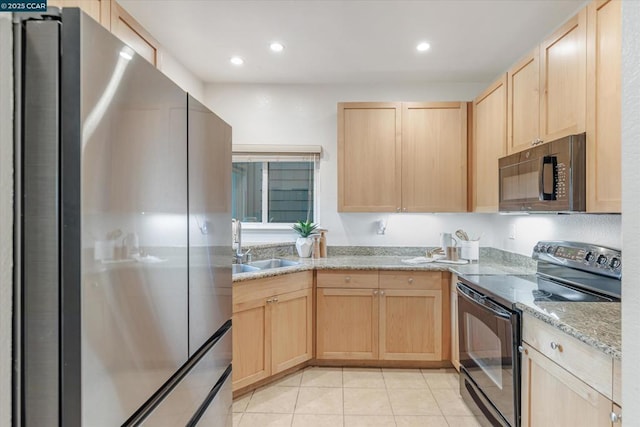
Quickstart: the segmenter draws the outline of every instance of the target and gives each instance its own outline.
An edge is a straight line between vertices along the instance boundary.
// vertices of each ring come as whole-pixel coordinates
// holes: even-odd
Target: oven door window
[[[486,397],[507,420],[514,423],[515,415],[516,375],[517,367],[514,367],[514,349],[513,322],[517,323],[517,315],[513,313],[509,315],[497,314],[494,310],[471,299],[459,292],[458,300],[460,365]]]
[[[503,373],[503,349],[504,345],[502,341],[501,335],[504,336],[504,331],[496,331],[487,326],[482,320],[469,313],[464,313],[465,320],[464,327],[467,332],[464,336],[466,341],[465,346],[468,356],[478,368],[480,368],[486,377],[484,378],[489,380],[488,387],[496,387],[501,390],[503,389],[504,376]]]

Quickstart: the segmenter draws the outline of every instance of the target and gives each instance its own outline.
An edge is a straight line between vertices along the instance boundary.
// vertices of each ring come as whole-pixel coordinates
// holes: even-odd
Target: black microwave
[[[536,145],[528,149],[499,159],[499,212],[586,212],[586,134],[582,134],[572,135],[553,141]]]

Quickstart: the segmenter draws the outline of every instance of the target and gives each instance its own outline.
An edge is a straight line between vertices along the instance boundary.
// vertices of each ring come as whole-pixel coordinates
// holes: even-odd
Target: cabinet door
[[[135,50],[135,52],[155,66],[158,66],[159,60],[158,55],[159,43],[130,15],[115,1],[111,1],[111,20],[110,24],[111,32]]]
[[[380,360],[420,360],[439,361],[442,357],[442,300],[441,291],[415,290],[380,290]]]
[[[110,29],[110,0],[48,0],[47,4],[48,6],[67,7],[77,7],[81,9],[95,20],[108,29]]]
[[[338,103],[338,212],[395,212],[400,210],[401,202],[401,103]]]
[[[507,150],[508,154],[518,152],[531,146],[533,142],[539,138],[540,99],[539,86],[540,82],[539,57],[539,49],[536,48],[510,69],[507,73],[508,100],[507,117]]]
[[[438,103],[403,103],[402,120],[402,210],[406,212],[467,212],[467,103],[455,102]]]
[[[587,66],[587,211],[592,212],[621,212],[621,58],[622,54],[621,43],[621,2],[616,0],[597,0],[588,5]]]
[[[610,415],[612,407],[612,402],[592,388],[525,343],[522,361],[522,427],[570,426],[593,427],[611,426]]]
[[[317,291],[317,344],[316,351],[318,359],[341,359],[378,360],[378,327],[379,301],[377,289],[342,289],[320,288]]]
[[[540,84],[541,90],[540,136],[545,142],[568,135],[585,131],[586,105],[586,9],[583,9],[575,16],[569,20],[544,42],[540,47]]]
[[[498,159],[506,155],[507,151],[507,82],[506,75],[503,76],[475,99],[473,106],[473,119],[474,123],[473,138],[470,148],[472,181],[471,196],[471,210],[475,212],[497,212],[499,199]]]
[[[235,312],[232,319],[233,331],[233,370],[232,374],[234,391],[267,377],[271,374],[271,311],[264,298],[244,303],[242,310]]]
[[[310,359],[312,355],[312,337],[313,333],[312,316],[312,288],[278,295],[274,302],[270,304],[271,314],[271,336],[272,340],[271,373],[275,374]]]

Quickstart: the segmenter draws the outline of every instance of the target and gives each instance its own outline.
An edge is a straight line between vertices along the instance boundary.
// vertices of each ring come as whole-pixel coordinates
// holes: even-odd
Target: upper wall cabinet
[[[621,58],[622,54],[621,41],[621,2],[617,0],[595,0],[588,7],[587,68],[587,212],[621,212]]]
[[[159,43],[130,15],[116,2],[112,0],[111,5],[111,32],[134,49],[137,53],[155,66],[159,66]]]
[[[520,151],[530,146],[539,139],[540,96],[539,89],[540,72],[539,67],[539,50],[537,47],[507,72],[508,98],[507,122],[508,128],[508,154]]]
[[[111,0],[50,0],[47,2],[48,6],[65,7],[78,7],[107,29],[110,29],[111,15]]]
[[[471,179],[471,210],[475,212],[498,212],[498,159],[507,154],[507,76],[503,75],[500,79],[495,82],[474,100],[473,107],[473,137],[470,145]]]
[[[445,212],[466,211],[466,124],[466,103],[455,102],[447,103],[338,103],[338,212]]]
[[[585,131],[586,111],[586,51],[587,15],[586,10],[582,10],[508,71],[508,154],[518,152],[532,145]]]
[[[571,134],[585,132],[586,102],[586,52],[587,14],[584,8],[575,16],[569,20],[553,34],[540,45],[540,86],[541,90],[540,137],[543,141],[550,141]]]
[[[339,103],[338,111],[338,212],[394,212],[401,209],[401,103]]]
[[[402,116],[402,212],[467,212],[467,102],[435,102],[433,103],[403,103]]]

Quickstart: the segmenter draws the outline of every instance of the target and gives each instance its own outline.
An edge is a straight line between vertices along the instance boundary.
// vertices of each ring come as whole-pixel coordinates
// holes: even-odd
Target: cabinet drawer
[[[382,289],[401,289],[432,290],[442,290],[442,273],[438,272],[425,272],[409,271],[405,272],[393,271],[381,271],[379,274],[379,287]]]
[[[360,271],[341,270],[337,271],[317,271],[317,287],[322,288],[361,288],[374,289],[379,287],[378,282],[378,271]]]
[[[234,313],[242,309],[241,305],[245,303],[285,293],[311,288],[313,284],[313,273],[310,271],[295,273],[271,277],[240,282],[233,285],[233,301]]]
[[[523,321],[523,340],[540,352],[605,396],[611,399],[612,395],[613,359],[594,348],[568,335],[560,330],[525,313]]]

